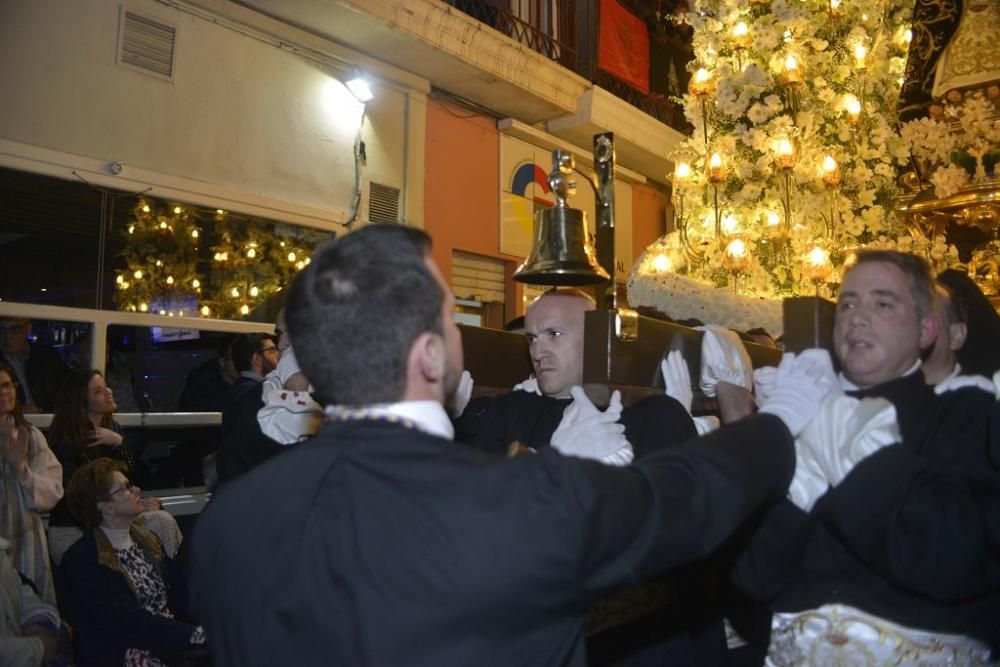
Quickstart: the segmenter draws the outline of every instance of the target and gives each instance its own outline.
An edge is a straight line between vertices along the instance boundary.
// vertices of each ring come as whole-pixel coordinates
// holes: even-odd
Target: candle
[[[672,264],[669,258],[666,254],[660,253],[653,258],[652,263],[652,267],[654,271],[664,273],[672,270]]]
[[[725,267],[736,274],[746,270],[750,263],[750,259],[748,249],[745,243],[742,239],[737,238],[732,240],[726,245],[722,259]]]
[[[680,186],[690,179],[691,173],[690,165],[686,162],[681,161],[675,165],[674,176],[674,184]]]
[[[846,94],[844,97],[844,107],[847,112],[852,123],[857,123],[859,119],[862,108],[862,104],[858,98],[851,94]]]
[[[828,280],[832,272],[832,265],[827,251],[819,246],[815,246],[807,255],[803,268],[803,274],[808,278],[817,282]]]
[[[795,56],[789,53],[784,62],[784,67],[783,80],[785,84],[791,84],[801,82],[801,73],[799,70],[798,62]]]
[[[794,146],[790,140],[786,138],[779,138],[775,145],[776,155],[776,163],[779,168],[785,170],[793,168],[795,164],[795,150]]]
[[[725,179],[725,174],[723,162],[721,154],[718,152],[714,152],[710,155],[707,172],[709,183],[719,183]]]
[[[704,68],[699,68],[692,77],[689,83],[689,92],[694,95],[699,96],[711,93],[714,89],[714,83],[711,72]]]
[[[859,70],[863,70],[866,68],[867,60],[867,48],[862,44],[858,43],[853,46],[854,64],[855,69]]]
[[[838,185],[840,180],[840,176],[839,167],[835,159],[830,155],[826,155],[823,162],[821,179],[824,184],[829,187],[834,187]]]
[[[740,21],[731,29],[731,34],[738,47],[742,48],[746,46],[749,40],[749,29],[747,25],[744,21]]]

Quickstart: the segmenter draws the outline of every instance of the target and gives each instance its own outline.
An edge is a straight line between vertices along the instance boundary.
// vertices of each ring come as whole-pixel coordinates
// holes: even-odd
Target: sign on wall
[[[548,185],[548,175],[552,168],[551,151],[506,135],[501,135],[500,150],[500,252],[525,259],[531,251],[534,219],[537,212],[554,205],[555,199]],[[624,280],[632,262],[631,234],[632,220],[632,187],[616,179],[615,184],[615,253],[619,281]],[[595,235],[595,198],[593,190],[581,174],[573,174],[577,185],[577,194],[569,199],[569,205],[584,212],[592,243]],[[579,165],[581,156],[576,156]]]

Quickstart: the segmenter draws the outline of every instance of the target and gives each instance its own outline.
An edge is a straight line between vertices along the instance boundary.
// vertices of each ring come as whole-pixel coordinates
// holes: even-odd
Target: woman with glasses
[[[67,486],[75,471],[86,463],[101,458],[110,458],[119,462],[129,477],[143,479],[143,469],[125,438],[123,429],[114,419],[114,412],[117,408],[113,393],[100,372],[95,370],[72,373],[65,383],[57,402],[48,436],[52,448],[63,467],[63,483]],[[179,528],[171,515],[163,510],[160,501],[155,498],[143,498],[144,513],[141,519],[146,527],[158,535],[171,556],[175,554],[181,539]],[[81,527],[62,502],[53,510],[50,520],[50,552],[54,561],[58,564],[63,553],[81,534]]]
[[[77,630],[76,657],[80,666],[97,665],[104,667],[113,665],[158,667],[174,657],[186,658],[205,641],[204,630],[177,619],[174,612],[180,610],[176,596],[184,593],[175,565],[154,533],[143,529],[136,520],[143,512],[143,503],[137,487],[125,476],[123,463],[115,460],[102,458],[85,464],[74,473],[67,490],[68,508],[87,531],[67,552],[63,561],[66,574],[69,620]]]
[[[14,567],[31,580],[46,603],[55,604],[55,594],[45,531],[40,514],[51,509],[63,496],[62,468],[41,432],[25,420],[18,397],[15,372],[5,364],[0,363],[0,536],[11,542]]]

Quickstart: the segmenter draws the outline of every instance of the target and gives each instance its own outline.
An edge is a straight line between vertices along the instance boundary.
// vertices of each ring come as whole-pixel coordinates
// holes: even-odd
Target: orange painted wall
[[[492,119],[473,115],[468,110],[431,99],[428,103],[425,157],[426,165],[424,226],[435,242],[432,255],[448,282],[451,278],[451,257],[454,250],[514,261],[518,259],[499,254],[499,133]]]
[[[658,238],[666,233],[666,210],[670,203],[670,199],[667,194],[648,185],[637,184],[632,187],[632,239],[633,261],[638,261],[643,251]]]

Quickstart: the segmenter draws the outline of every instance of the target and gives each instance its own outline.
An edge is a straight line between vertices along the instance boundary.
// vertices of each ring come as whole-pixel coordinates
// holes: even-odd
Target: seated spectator
[[[52,448],[63,467],[63,483],[66,487],[75,471],[88,462],[101,458],[111,458],[120,462],[131,477],[145,480],[144,469],[124,437],[123,428],[112,418],[117,406],[113,394],[99,371],[91,370],[72,374],[64,387],[49,432]],[[175,553],[180,544],[181,534],[176,522],[169,513],[162,511],[162,505],[157,498],[145,498],[143,521],[146,528],[155,531],[170,555]],[[57,565],[64,551],[81,535],[81,527],[65,506],[65,501],[55,506],[50,519],[50,552]]]
[[[283,448],[281,444],[263,433],[257,417],[259,411],[263,406],[263,376],[275,369],[281,356],[278,346],[282,338],[269,334],[245,334],[237,338],[233,345],[233,360],[241,375],[228,394],[223,412],[219,448],[216,459],[216,465],[219,484],[224,484],[243,474],[257,465],[281,452]]]
[[[236,336],[226,336],[221,342],[215,357],[198,365],[188,375],[179,402],[180,411],[203,412],[222,412],[224,405],[225,396],[240,375],[233,362],[232,347]]]
[[[183,594],[183,583],[178,580],[179,570],[165,551],[157,536],[138,525],[135,520],[145,511],[137,488],[123,475],[124,465],[119,461],[103,458],[85,464],[75,472],[67,490],[69,509],[88,532],[66,552],[64,563],[72,613],[70,620],[77,632],[77,658],[80,666],[140,665],[158,667],[172,654],[182,654],[205,643],[205,632],[198,626],[176,619],[172,610],[176,595]]]
[[[6,365],[0,363],[0,535],[7,536],[11,543],[14,568],[31,580],[46,603],[54,605],[56,601],[45,530],[40,514],[51,509],[63,496],[62,469],[56,457],[50,450],[42,433],[25,420],[17,396],[17,384],[13,371]]]
[[[44,345],[30,341],[31,322],[28,318],[5,317],[0,319],[0,360],[14,370],[18,386],[18,398],[25,413],[52,412],[61,387],[69,371],[68,366],[56,350]]]
[[[31,587],[23,581],[14,567],[8,554],[11,544],[0,536],[0,666],[38,667],[59,657],[58,629],[62,623],[55,607],[42,601]]]

